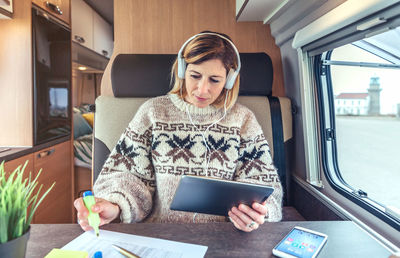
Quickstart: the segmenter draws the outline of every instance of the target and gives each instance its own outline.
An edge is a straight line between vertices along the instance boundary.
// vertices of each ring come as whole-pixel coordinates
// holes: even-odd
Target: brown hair
[[[187,64],[198,64],[213,59],[219,59],[223,64],[226,70],[226,75],[232,69],[236,70],[238,66],[237,54],[231,44],[224,39],[216,35],[210,34],[204,34],[196,37],[186,45],[182,52],[182,56]],[[178,76],[178,69],[177,60],[176,58],[171,70],[171,86],[174,79],[173,87],[169,92],[169,94],[176,94],[183,99],[186,95],[185,79],[180,79]],[[232,88],[228,93],[226,107],[228,109],[234,105],[238,97],[239,89],[240,75],[238,75]],[[224,88],[221,92],[220,96],[211,104],[220,109],[224,106],[225,96],[227,89]],[[230,37],[224,34],[208,31],[204,31],[200,33],[214,33],[230,39]],[[181,86],[182,88],[182,96],[181,93]]]

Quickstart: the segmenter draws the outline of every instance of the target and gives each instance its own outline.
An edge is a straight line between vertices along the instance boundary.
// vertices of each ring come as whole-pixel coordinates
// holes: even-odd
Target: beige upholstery
[[[117,143],[120,137],[134,116],[139,107],[149,98],[117,98],[109,96],[100,96],[96,99],[95,106],[96,106],[94,132],[94,137],[103,142],[108,148],[111,151]]]
[[[244,105],[254,112],[258,122],[261,126],[270,146],[271,152],[272,157],[273,155],[273,140],[271,120],[270,107],[268,98],[263,96],[241,96],[238,98],[238,102]],[[291,103],[289,98],[283,97],[279,97],[282,118],[284,138],[284,142],[292,138],[293,134],[292,129],[292,124]]]
[[[143,103],[149,98],[117,98],[109,96],[101,96],[96,99],[95,130],[95,137],[104,143],[108,148],[111,151],[114,147],[127,126],[142,103]],[[265,135],[266,136],[271,148],[271,153],[273,156],[273,146],[271,122],[270,109],[268,99],[267,97],[259,96],[240,96],[238,102],[246,106],[254,112],[258,121],[261,125]],[[284,136],[284,142],[292,138],[292,120],[290,100],[288,98],[280,97]]]

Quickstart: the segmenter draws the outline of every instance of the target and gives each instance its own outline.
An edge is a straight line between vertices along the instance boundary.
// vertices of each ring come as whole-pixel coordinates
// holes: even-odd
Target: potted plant
[[[23,176],[28,160],[23,167],[21,165],[11,173],[7,173],[4,169],[4,160],[0,166],[0,257],[4,258],[13,257],[25,257],[26,247],[29,236],[30,228],[30,223],[37,208],[52,188],[54,187],[55,183],[39,198],[43,185],[40,185],[39,189],[35,191],[38,184],[37,180],[42,170],[39,171],[36,177],[32,180],[30,172],[28,177],[24,178]]]

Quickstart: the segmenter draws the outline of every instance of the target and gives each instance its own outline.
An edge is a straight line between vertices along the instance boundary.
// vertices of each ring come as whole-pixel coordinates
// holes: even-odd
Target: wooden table
[[[328,240],[318,257],[375,257],[389,257],[390,252],[368,235],[351,221],[292,221],[290,222],[266,223],[257,230],[251,233],[247,233],[236,230],[231,223],[187,224],[155,224],[149,223],[127,224],[111,224],[100,227],[101,229],[177,241],[208,246],[206,257],[273,257],[272,252],[273,247],[288,233],[291,228],[297,225],[328,234]],[[54,248],[60,248],[84,232],[77,224],[32,224],[30,238],[28,242],[26,257],[43,257]]]

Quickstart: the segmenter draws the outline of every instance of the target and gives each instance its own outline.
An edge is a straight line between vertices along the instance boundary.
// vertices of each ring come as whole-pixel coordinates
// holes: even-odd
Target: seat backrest
[[[140,106],[149,98],[166,94],[170,88],[170,69],[177,55],[145,54],[120,54],[114,60],[111,72],[112,87],[114,96],[99,96],[96,100],[94,131],[93,176],[94,183],[106,159]],[[245,53],[240,55],[242,64],[240,89],[238,101],[252,110],[261,126],[270,146],[271,154],[274,155],[270,107],[268,97],[272,92],[272,82],[273,78],[272,63],[268,55],[264,53]],[[289,98],[279,97],[283,128],[283,137],[285,142],[292,137],[292,123],[291,104]]]

